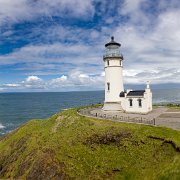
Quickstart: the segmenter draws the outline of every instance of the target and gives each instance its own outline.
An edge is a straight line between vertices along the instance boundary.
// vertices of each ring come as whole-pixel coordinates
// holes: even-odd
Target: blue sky
[[[115,40],[122,44],[121,51],[124,56],[124,83],[130,85],[139,85],[144,84],[149,79],[154,86],[167,87],[173,84],[173,87],[180,88],[180,4],[178,0],[74,0],[0,0],[0,92],[19,91],[60,91],[83,90],[94,90],[103,89],[104,77],[102,56],[104,52],[104,44],[108,42],[111,36],[115,36]]]

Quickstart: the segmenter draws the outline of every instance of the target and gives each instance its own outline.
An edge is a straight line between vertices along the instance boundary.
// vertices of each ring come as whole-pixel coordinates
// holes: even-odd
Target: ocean
[[[47,118],[52,115],[63,110],[68,108],[89,105],[98,103],[102,103],[104,99],[104,91],[92,91],[86,92],[55,92],[33,93],[0,93],[0,136],[9,132],[15,129],[24,123],[31,119],[40,119]],[[180,103],[180,89],[170,89],[168,90],[153,90],[153,104]]]

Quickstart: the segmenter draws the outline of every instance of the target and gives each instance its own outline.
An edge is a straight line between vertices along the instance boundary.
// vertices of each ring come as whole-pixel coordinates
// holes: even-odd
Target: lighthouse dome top
[[[112,35],[111,40],[109,43],[105,44],[105,47],[112,46],[119,46],[120,48],[121,44],[116,42],[115,40],[114,42],[114,37]]]

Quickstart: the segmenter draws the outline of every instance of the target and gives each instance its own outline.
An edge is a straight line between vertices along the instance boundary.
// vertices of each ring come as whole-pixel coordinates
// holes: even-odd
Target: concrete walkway
[[[125,113],[117,111],[113,111],[109,112],[110,111],[103,111],[100,106],[99,108],[93,108],[81,109],[79,112],[79,114],[90,117],[101,119],[107,119],[120,122],[137,123],[153,125],[159,126],[163,126],[171,128],[176,130],[180,130],[180,110],[178,111],[174,111],[165,107],[157,107],[153,109],[153,111],[147,114],[141,114]]]

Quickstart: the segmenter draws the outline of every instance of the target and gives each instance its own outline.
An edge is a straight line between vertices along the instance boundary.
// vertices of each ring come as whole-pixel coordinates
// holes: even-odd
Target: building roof
[[[112,45],[113,45],[121,46],[121,44],[114,41],[114,37],[112,35],[111,40],[109,43],[105,44],[105,47]]]
[[[127,97],[130,96],[144,96],[144,94],[145,90],[137,90],[133,91],[129,91],[127,95]]]

